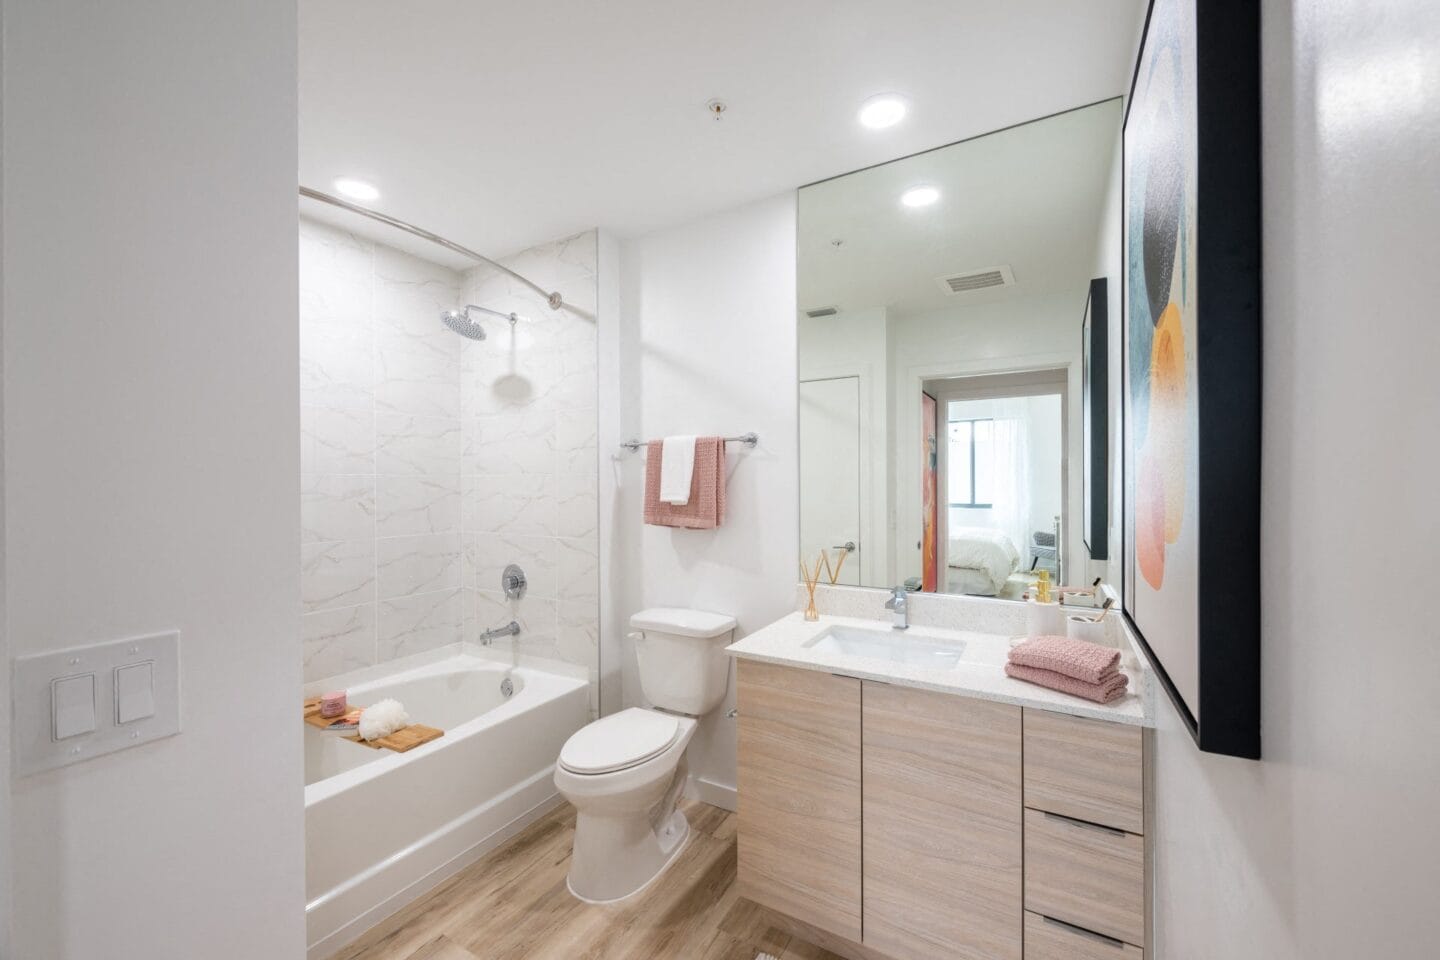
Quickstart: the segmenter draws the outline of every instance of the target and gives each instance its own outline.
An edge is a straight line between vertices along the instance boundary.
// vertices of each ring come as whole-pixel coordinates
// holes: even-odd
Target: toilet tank
[[[657,708],[699,717],[720,706],[726,692],[729,664],[724,649],[731,642],[736,622],[733,617],[709,612],[675,608],[653,608],[636,613],[630,620],[634,633],[640,680],[645,698]]]

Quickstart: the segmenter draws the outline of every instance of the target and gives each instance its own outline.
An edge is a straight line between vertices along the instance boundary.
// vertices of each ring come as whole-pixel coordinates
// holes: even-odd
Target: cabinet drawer
[[[1025,916],[1025,960],[1143,960],[1144,951],[1139,947],[1082,930],[1028,911]]]
[[[1144,862],[1144,838],[1034,810],[1025,811],[1025,909],[1066,922],[1133,944],[1143,944],[1145,931]]]
[[[1024,776],[1025,806],[1108,826],[1138,835],[1144,832],[1143,799],[1143,731],[1139,727],[1028,709],[1024,711]]]

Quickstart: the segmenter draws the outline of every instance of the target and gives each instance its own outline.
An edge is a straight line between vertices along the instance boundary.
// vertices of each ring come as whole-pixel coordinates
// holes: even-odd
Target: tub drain
[[[514,692],[514,684],[510,677],[505,677],[500,684],[500,691],[505,698],[511,697]]]

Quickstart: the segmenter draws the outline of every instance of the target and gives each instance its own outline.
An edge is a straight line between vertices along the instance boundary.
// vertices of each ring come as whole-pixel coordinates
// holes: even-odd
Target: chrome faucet
[[[517,621],[512,621],[504,626],[496,628],[483,630],[479,636],[479,642],[483,645],[489,646],[495,638],[507,636],[518,636],[521,632],[521,628]]]
[[[892,588],[891,598],[884,604],[885,608],[893,611],[892,628],[898,630],[908,629],[908,608],[907,591],[904,585],[898,585]]]

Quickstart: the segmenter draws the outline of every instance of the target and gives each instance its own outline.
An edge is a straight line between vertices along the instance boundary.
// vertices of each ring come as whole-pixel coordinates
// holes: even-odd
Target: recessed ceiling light
[[[905,115],[908,109],[905,100],[897,95],[887,94],[872,97],[864,102],[858,114],[859,122],[866,127],[873,129],[883,129],[898,123]]]
[[[938,201],[940,194],[939,190],[932,186],[918,186],[905,191],[900,198],[902,204],[908,207],[922,207],[931,205]]]
[[[350,178],[339,178],[334,181],[334,186],[338,193],[353,200],[368,201],[375,200],[380,196],[380,192],[374,185],[361,180]]]

